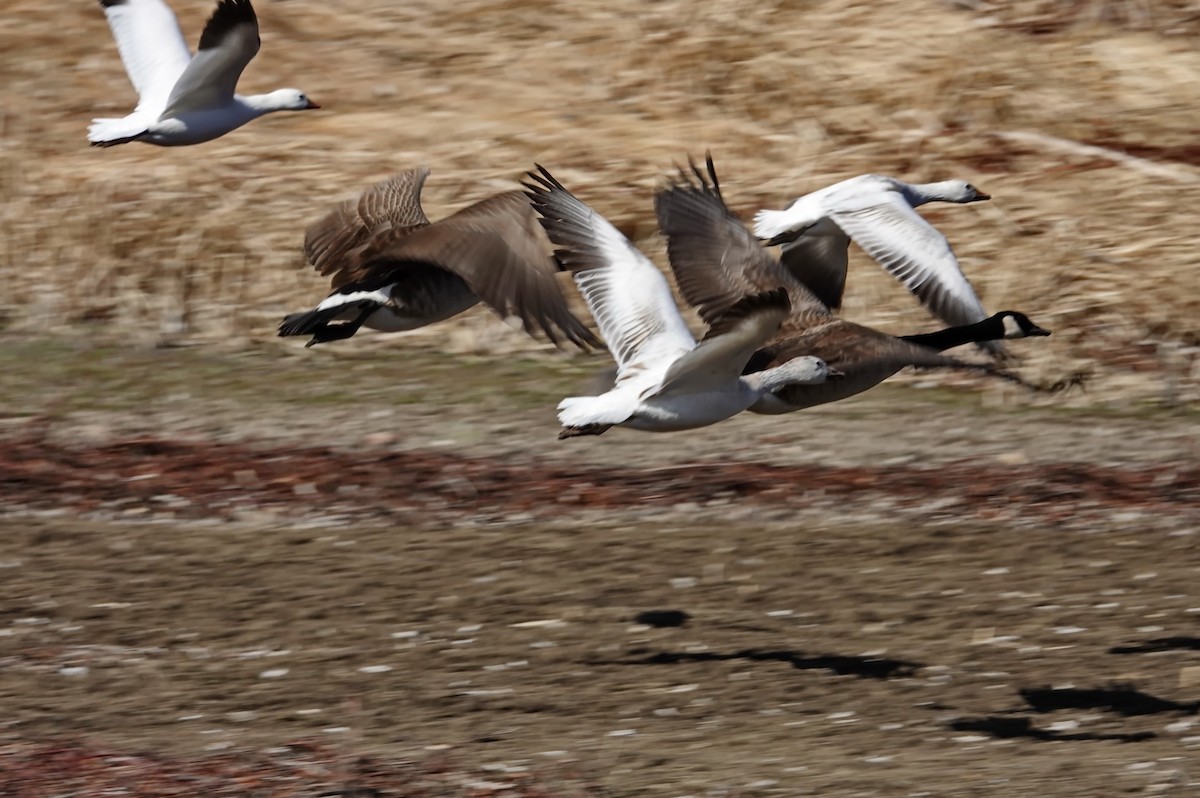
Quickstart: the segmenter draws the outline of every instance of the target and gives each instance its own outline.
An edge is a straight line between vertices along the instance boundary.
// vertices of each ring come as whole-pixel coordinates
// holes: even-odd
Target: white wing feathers
[[[856,243],[890,273],[902,282],[936,315],[949,325],[971,324],[986,319],[987,314],[972,287],[964,275],[946,237],[929,224],[898,192],[886,192],[880,197],[880,201],[858,209],[834,211],[828,215]]]
[[[540,165],[538,171],[527,173],[528,181],[523,183],[550,239],[557,246],[556,257],[561,267],[571,273],[585,300],[618,367],[618,384],[637,375],[661,374],[669,363],[695,347],[695,341],[680,314],[666,278],[630,241],[607,220],[572,194]]]
[[[175,84],[190,62],[191,56],[174,14],[162,0],[101,0],[122,61],[131,82],[139,96],[139,102],[135,112],[144,111],[158,115],[165,106]]]
[[[595,245],[607,263],[607,267],[575,272],[574,278],[618,366],[618,382],[632,371],[655,364],[669,363],[695,347],[695,341],[678,311],[669,285],[662,273],[603,217],[593,212],[590,219],[590,229]]]
[[[786,289],[777,290],[745,298],[730,311],[738,316],[730,323],[714,322],[722,328],[709,337],[671,364],[657,395],[663,397],[678,393],[682,394],[703,392],[736,383],[751,356],[777,334],[782,323],[788,316],[791,308]]]

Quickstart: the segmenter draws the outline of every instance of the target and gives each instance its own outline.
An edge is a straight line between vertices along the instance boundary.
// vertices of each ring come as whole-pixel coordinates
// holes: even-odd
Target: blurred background
[[[325,110],[263,119],[210,144],[172,149],[133,144],[105,150],[88,147],[84,132],[91,117],[124,115],[136,102],[100,7],[84,0],[10,0],[0,38],[6,101],[0,113],[0,271],[0,322],[6,335],[65,334],[150,346],[165,343],[271,346],[279,317],[323,297],[328,283],[305,268],[300,251],[304,228],[335,202],[400,168],[429,166],[426,204],[432,219],[507,187],[538,161],[665,264],[652,212],[652,190],[674,164],[711,148],[729,203],[746,219],[761,206],[781,207],[799,194],[856,174],[875,171],[913,181],[965,177],[993,195],[993,202],[961,207],[927,207],[925,215],[946,233],[988,309],[1021,309],[1055,335],[1019,348],[1026,376],[1051,378],[1084,366],[1097,373],[1089,392],[1055,402],[1181,404],[1200,399],[1200,275],[1195,207],[1200,201],[1197,88],[1200,84],[1200,4],[1193,2],[1090,0],[1071,2],[797,2],[470,0],[450,4],[420,0],[258,0],[263,47],[241,79],[244,94],[295,85],[310,94]],[[465,352],[536,351],[540,346],[480,309],[401,339],[364,333],[340,347],[433,347]],[[898,334],[933,329],[937,323],[854,247],[845,316]],[[212,8],[211,2],[174,2],[186,38],[193,46]]]
[[[1085,0],[996,2],[793,0],[256,0],[263,47],[240,80],[244,94],[298,86],[324,110],[270,116],[199,147],[87,146],[89,119],[127,114],[136,101],[97,0],[5,0],[0,45],[0,641],[0,795],[561,796],[1196,795],[1198,732],[1200,524],[1200,231],[1200,2]],[[864,171],[918,181],[965,177],[994,200],[922,210],[949,238],[987,308],[1023,310],[1054,336],[1011,343],[1021,375],[1040,382],[1091,369],[1089,389],[1049,396],[968,374],[905,373],[853,400],[771,418],[745,414],[693,433],[556,440],[555,405],[612,363],[536,342],[482,308],[408,335],[371,333],[313,349],[275,335],[283,314],[311,307],[329,288],[300,255],[305,228],[335,203],[401,168],[430,167],[425,206],[432,219],[511,187],[537,161],[665,265],[651,198],[673,165],[711,149],[728,203],[743,217]],[[936,320],[855,247],[844,315],[899,335],[938,328]],[[196,42],[215,0],[172,0],[188,43]]]

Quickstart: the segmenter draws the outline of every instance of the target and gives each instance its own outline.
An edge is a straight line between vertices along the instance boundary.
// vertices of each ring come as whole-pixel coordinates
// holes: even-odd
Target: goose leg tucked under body
[[[525,186],[551,240],[560,248],[555,252],[562,267],[571,272],[618,366],[614,387],[602,395],[567,397],[559,403],[560,438],[599,434],[616,425],[656,432],[684,430],[712,424],[743,411],[763,395],[788,385],[821,383],[833,373],[820,358],[802,356],[747,376],[741,373],[751,354],[776,333],[790,306],[786,290],[777,289],[741,298],[716,319],[699,345],[684,324],[664,275],[605,219],[566,190],[549,172],[538,166],[539,172],[530,172]]]

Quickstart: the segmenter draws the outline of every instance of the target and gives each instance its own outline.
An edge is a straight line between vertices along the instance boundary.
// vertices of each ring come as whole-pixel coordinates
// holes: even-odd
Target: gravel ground
[[[473,374],[487,389],[447,404],[432,399],[462,388],[461,373],[396,363],[422,392],[397,392],[394,369],[305,364],[315,387],[341,369],[344,391],[322,403],[294,399],[294,365],[252,360],[254,380],[241,382],[246,360],[184,351],[135,356],[84,352],[74,375],[30,365],[0,436],[0,795],[683,795],[1188,795],[1200,789],[1193,763],[1200,749],[1199,479],[1195,417],[1183,412],[1021,406],[1005,394],[886,387],[852,402],[780,419],[744,417],[694,434],[654,436],[617,431],[593,440],[554,441],[551,396],[586,373],[541,365]],[[511,386],[541,369],[546,384],[513,402]]]

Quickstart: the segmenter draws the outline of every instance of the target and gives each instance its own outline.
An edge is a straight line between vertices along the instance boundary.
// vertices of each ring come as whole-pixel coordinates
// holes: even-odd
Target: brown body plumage
[[[555,276],[558,266],[548,253],[549,245],[526,196],[520,191],[508,191],[483,200],[433,223],[423,213],[419,195],[429,170],[414,168],[365,189],[359,197],[341,202],[307,230],[304,246],[307,261],[321,274],[331,277],[333,292],[313,310],[289,315],[280,326],[279,335],[314,335],[308,345],[349,337],[362,325],[385,331],[411,330],[454,316],[481,301],[502,317],[518,317],[529,334],[542,333],[557,345],[567,340],[582,348],[602,346],[593,333],[570,312]]]

